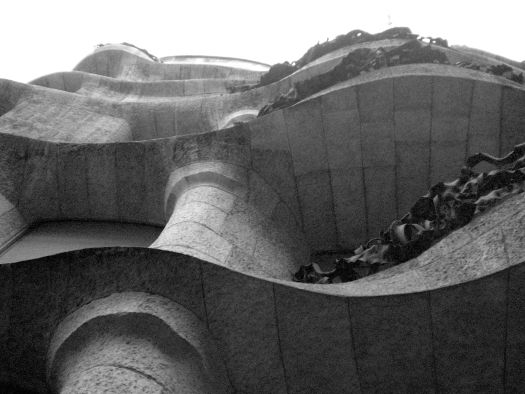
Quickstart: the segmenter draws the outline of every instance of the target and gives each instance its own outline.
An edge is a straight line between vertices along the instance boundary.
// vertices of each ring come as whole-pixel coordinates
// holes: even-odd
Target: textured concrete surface
[[[240,59],[176,57],[156,64],[135,48],[109,45],[81,61],[74,71],[45,76],[28,85],[0,79],[0,251],[8,263],[0,265],[0,384],[41,392],[233,392],[245,393],[422,392],[518,392],[524,385],[523,286],[525,199],[521,194],[497,205],[411,261],[349,284],[311,285],[290,282],[292,272],[314,252],[350,248],[371,237],[405,211],[434,181],[455,179],[466,156],[480,150],[502,155],[524,139],[524,87],[509,80],[472,70],[437,64],[407,65],[372,71],[324,90],[288,108],[254,119],[258,109],[295,83],[328,70],[353,48],[344,48],[328,54],[282,80],[267,86],[230,94],[229,87],[258,82],[262,65]],[[497,65],[497,57],[442,48],[449,58],[465,61],[482,58]],[[364,44],[360,47],[399,45],[398,39]],[[130,237],[123,230],[130,227],[143,229]],[[8,253],[16,253],[23,261],[12,262]],[[78,239],[74,227],[87,237]],[[35,232],[22,234],[33,225]]]

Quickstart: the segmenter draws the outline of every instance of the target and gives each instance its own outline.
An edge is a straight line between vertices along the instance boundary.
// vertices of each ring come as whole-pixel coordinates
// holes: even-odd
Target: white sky
[[[190,54],[229,56],[250,59],[271,64],[286,60],[295,61],[312,45],[355,29],[376,33],[394,26],[407,26],[416,34],[447,38],[450,44],[466,45],[488,51],[520,61],[525,60],[524,21],[525,1],[464,1],[460,0],[412,1],[352,1],[320,0],[313,2],[307,1],[266,0],[257,2],[246,0],[218,0],[214,1],[186,0],[163,1],[159,0],[92,0],[79,2],[74,0],[6,0],[1,4],[0,39],[2,54],[0,60],[0,77],[25,82],[53,72],[70,70],[94,49],[95,44],[128,42],[146,49],[157,57]]]

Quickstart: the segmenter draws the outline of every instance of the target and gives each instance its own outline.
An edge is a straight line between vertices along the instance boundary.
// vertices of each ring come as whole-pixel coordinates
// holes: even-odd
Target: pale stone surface
[[[316,76],[334,66],[351,49],[342,47],[278,82],[230,95],[227,87],[256,82],[262,71],[216,58],[184,59],[162,64],[153,62],[139,50],[119,45],[102,48],[82,61],[75,72],[53,74],[26,85],[0,79],[0,195],[0,235],[9,238],[15,230],[49,220],[108,220],[161,226],[165,229],[151,248],[100,248],[74,251],[0,266],[0,353],[0,380],[31,389],[46,391],[46,359],[58,326],[73,316],[89,317],[63,341],[75,350],[67,353],[65,391],[98,390],[188,392],[207,390],[207,372],[220,371],[215,382],[227,392],[442,392],[519,390],[523,384],[521,319],[524,210],[523,195],[508,199],[442,240],[416,259],[356,282],[326,286],[293,283],[289,280],[300,264],[308,263],[310,252],[355,247],[404,213],[432,182],[454,180],[466,156],[479,150],[503,155],[522,139],[524,89],[519,84],[482,72],[437,64],[402,65],[368,72],[326,89],[293,106],[256,119],[249,119],[265,104],[289,90],[292,82]],[[103,316],[82,314],[107,296],[128,302],[102,306]],[[196,324],[173,324],[181,312],[168,306],[170,302],[183,307]],[[439,48],[452,59],[467,61],[476,58],[457,50]],[[141,303],[128,292],[140,292],[167,299]],[[398,39],[353,46],[376,48],[401,44]],[[215,345],[219,348],[207,362],[201,355]],[[218,131],[238,119],[249,123]],[[97,237],[108,244],[112,237],[100,230]]]
[[[60,392],[65,393],[84,393],[88,392],[93,393],[134,393],[161,394],[164,388],[154,380],[131,369],[111,366],[96,366],[71,378],[72,382],[68,382],[62,387]]]
[[[253,172],[248,172],[245,168],[229,164],[212,162],[202,162],[187,165],[176,169],[169,178],[167,193],[166,212],[171,215],[163,232],[151,246],[160,249],[174,251],[239,270],[262,276],[285,279],[290,277],[293,273],[307,258],[308,247],[305,241],[295,235],[299,229],[292,221],[285,224],[273,217],[275,208],[282,201],[263,179]],[[291,215],[285,204],[281,204],[283,215]],[[252,258],[255,263],[248,263]]]

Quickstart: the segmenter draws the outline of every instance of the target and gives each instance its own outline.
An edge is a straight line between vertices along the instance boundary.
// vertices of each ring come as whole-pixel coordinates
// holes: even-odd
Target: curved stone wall
[[[413,260],[366,278],[345,284],[315,285],[291,283],[291,273],[314,252],[350,248],[370,237],[405,211],[433,182],[454,179],[467,156],[480,150],[501,156],[524,139],[523,85],[480,72],[441,64],[404,65],[372,71],[326,89],[290,107],[253,119],[250,115],[298,81],[326,71],[352,49],[343,48],[270,85],[230,94],[205,91],[214,86],[225,89],[244,80],[255,84],[261,73],[223,65],[157,64],[131,49],[111,48],[97,51],[82,61],[75,72],[51,75],[29,85],[0,80],[0,242],[7,244],[28,225],[55,220],[101,220],[159,225],[165,229],[150,247],[85,249],[0,266],[0,382],[43,392],[49,387],[55,392],[106,388],[116,390],[271,393],[330,392],[517,392],[525,383],[523,353],[524,264],[524,196],[518,195],[485,212]],[[444,48],[447,56],[468,59],[471,54]],[[247,122],[224,129],[238,118]],[[373,47],[382,43],[363,43],[360,47]]]
[[[92,308],[90,301],[121,292],[136,291],[157,294],[172,300],[196,314],[207,326],[215,340],[233,386],[238,391],[265,393],[313,391],[325,392],[422,391],[469,391],[500,392],[505,387],[518,389],[523,384],[521,347],[523,343],[521,308],[525,307],[523,294],[523,227],[525,198],[521,195],[478,217],[458,233],[454,233],[419,258],[373,277],[341,285],[310,285],[253,277],[210,263],[176,253],[149,249],[100,249],[96,251],[71,252],[28,262],[2,265],[0,269],[7,309],[2,315],[3,336],[1,345],[11,363],[3,368],[15,382],[25,373],[30,374],[33,387],[43,384],[48,339],[65,317],[83,305]],[[114,295],[117,299],[134,301],[126,295]],[[82,312],[74,312],[79,316],[91,316]],[[125,312],[120,306],[112,309]]]
[[[150,247],[183,253],[240,271],[271,278],[288,279],[309,256],[309,248],[300,228],[288,206],[272,188],[257,174],[242,167],[224,163],[200,162],[178,168],[170,177],[167,189],[167,212],[169,219],[163,232]]]
[[[228,93],[231,88],[249,83],[247,80],[213,79],[196,79],[141,82],[128,81],[77,71],[50,74],[33,80],[31,84],[88,96],[98,96],[108,98],[117,101],[137,99],[141,97],[164,98],[213,94]]]
[[[232,392],[224,368],[218,356],[216,347],[200,320],[187,309],[165,298],[141,293],[120,293],[95,301],[77,310],[66,318],[57,328],[52,339],[48,356],[48,380],[53,392],[119,392],[140,393],[144,392],[189,393]]]

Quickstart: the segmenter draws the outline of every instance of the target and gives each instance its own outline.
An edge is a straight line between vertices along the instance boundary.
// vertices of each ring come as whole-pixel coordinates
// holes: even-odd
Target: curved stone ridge
[[[81,392],[99,392],[103,391],[136,393],[157,392],[159,387],[164,392],[208,393],[212,391],[218,393],[230,392],[231,388],[213,340],[207,337],[207,330],[195,315],[183,307],[165,298],[142,293],[124,292],[94,301],[77,310],[62,321],[56,330],[50,344],[48,359],[48,380],[53,391],[62,393]]]
[[[437,182],[454,178],[465,159],[478,151],[499,157],[525,140],[525,87],[502,76],[445,64],[403,64],[367,72],[311,92],[302,101],[255,119],[261,108],[300,82],[310,83],[339,64],[351,51],[390,49],[405,44],[410,37],[382,37],[376,41],[361,40],[322,54],[292,74],[267,85],[258,84],[264,71],[251,67],[259,63],[213,57],[175,58],[160,64],[130,46],[104,46],[80,62],[73,72],[51,74],[28,85],[0,79],[0,251],[7,249],[33,224],[61,221],[102,221],[159,226],[164,230],[148,248],[119,247],[83,249],[0,266],[0,387],[17,387],[37,391],[68,392],[81,391],[297,393],[394,392],[518,392],[525,384],[523,317],[525,278],[525,196],[517,195],[479,215],[416,258],[352,283],[324,285],[291,282],[292,273],[314,253],[341,252],[375,235]],[[435,42],[428,45],[439,50],[450,62],[500,64],[503,60],[481,52],[442,47]]]
[[[126,80],[137,81],[175,80],[213,78],[246,79],[256,81],[262,75],[267,68],[259,64],[242,61],[196,62],[174,62],[161,63],[152,61],[149,57],[134,48],[123,45],[112,45],[100,48],[85,58],[75,67],[76,71],[86,72]]]

